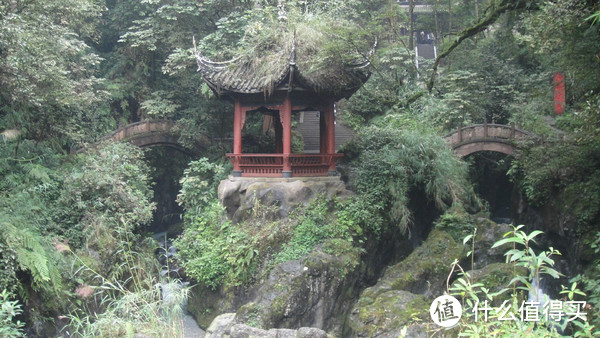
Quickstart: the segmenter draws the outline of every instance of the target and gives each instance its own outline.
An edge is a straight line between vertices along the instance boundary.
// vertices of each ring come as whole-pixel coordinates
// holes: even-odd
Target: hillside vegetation
[[[177,201],[184,210],[177,227],[177,258],[192,285],[190,306],[201,326],[207,326],[220,310],[237,311],[247,324],[267,329],[305,323],[287,317],[284,305],[302,303],[290,298],[309,287],[301,283],[283,285],[282,271],[301,261],[309,272],[327,271],[329,289],[341,302],[330,309],[337,317],[328,324],[337,335],[385,333],[388,327],[346,323],[356,305],[355,320],[379,320],[388,304],[379,295],[381,289],[415,306],[394,321],[402,331],[423,319],[416,314],[429,296],[408,294],[412,284],[397,284],[403,259],[431,233],[448,247],[425,243],[419,251],[448,252],[464,257],[433,257],[443,267],[415,264],[414,276],[446,275],[459,270],[454,258],[464,265],[477,249],[468,236],[480,228],[486,207],[470,180],[469,168],[477,159],[457,159],[441,137],[461,125],[480,123],[516,124],[539,138],[522,144],[507,168],[524,213],[527,228],[512,228],[513,258],[515,279],[528,286],[541,270],[553,278],[555,250],[529,240],[544,237],[543,244],[562,242],[564,255],[573,269],[562,280],[568,288],[561,299],[588,301],[587,322],[570,325],[568,332],[584,336],[596,333],[600,320],[600,140],[600,4],[590,0],[502,0],[418,1],[430,10],[414,9],[415,1],[373,0],[235,0],[231,1],[159,0],[13,0],[0,2],[0,263],[0,336],[175,336],[182,333],[176,321],[189,288],[177,289],[177,302],[162,301],[160,268],[154,252],[158,245],[149,230],[155,212],[160,174],[183,171],[154,167],[158,155],[126,143],[96,143],[106,134],[126,124],[149,119],[172,119],[182,144],[191,146],[202,135],[213,141],[202,158],[190,159],[178,184]],[[378,44],[369,56],[371,77],[358,92],[337,104],[337,119],[357,130],[357,136],[341,150],[346,155],[339,169],[350,193],[338,198],[318,197],[282,217],[273,206],[256,203],[246,217],[233,222],[217,199],[217,186],[232,170],[225,160],[232,128],[232,105],[216,96],[197,73],[194,48],[215,61],[265,58],[272,64],[252,65],[265,74],[281,60],[281,54],[269,53],[297,35],[300,50],[312,56],[306,68],[335,78],[340,61]],[[244,146],[255,152],[271,152],[273,137],[262,133],[262,119],[250,117],[244,129]],[[460,333],[519,332],[525,327],[494,322],[484,325],[465,321]],[[422,32],[432,35],[438,59],[415,62],[414,48]],[[566,105],[562,115],[554,113],[553,78],[557,71],[565,75]],[[240,305],[238,295],[268,286],[278,295],[266,303]],[[472,300],[487,297],[489,291],[456,276],[458,293]],[[200,296],[226,295],[205,308],[195,303]],[[382,281],[397,278],[394,287],[375,286],[380,276]],[[282,277],[273,285],[266,283],[272,273]],[[550,335],[551,326],[534,328]],[[260,312],[269,304],[272,312]]]

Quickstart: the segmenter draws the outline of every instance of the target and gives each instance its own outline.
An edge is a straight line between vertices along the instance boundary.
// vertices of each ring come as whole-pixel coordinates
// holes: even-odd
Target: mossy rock
[[[488,289],[490,294],[498,292],[504,289],[512,289],[512,285],[508,285],[515,275],[527,275],[528,273],[527,269],[523,267],[515,267],[514,265],[506,263],[493,263],[480,269],[467,272],[471,277],[471,283],[481,283],[484,287]],[[494,299],[494,305],[499,306],[503,301],[511,298],[511,292],[505,292]],[[456,281],[451,284],[451,289],[458,285]]]
[[[483,269],[475,270],[470,272],[473,283],[481,283],[493,292],[498,291],[503,288],[509,287],[509,284],[515,274],[522,275],[527,275],[528,273],[527,269],[523,267],[515,267],[514,265],[506,263],[494,263],[481,268]]]
[[[375,286],[365,289],[351,312],[349,325],[353,332],[354,336],[362,337],[383,336],[398,336],[403,327],[419,320],[429,320],[429,308],[431,301],[427,298],[436,297],[442,294],[449,271],[450,266],[455,259],[460,259],[465,256],[466,250],[462,243],[457,242],[449,233],[439,229],[433,229],[423,244],[412,252],[406,259],[388,268],[384,275]]]
[[[219,306],[219,300],[220,296],[218,292],[214,291],[198,286],[193,288],[189,294],[187,305],[187,309],[194,317],[199,326],[203,328],[208,328],[211,323],[222,311]]]
[[[430,302],[422,295],[416,295],[407,291],[397,290],[391,290],[384,292],[374,299],[367,297],[361,297],[351,314],[349,324],[355,336],[362,337],[376,337],[381,336],[390,337],[399,335],[403,327],[413,322],[427,319],[429,315],[429,310]]]
[[[388,269],[385,273],[381,281],[392,290],[403,290],[418,294],[424,294],[428,297],[441,294],[444,287],[444,282],[449,272],[449,267],[455,259],[460,259],[464,257],[466,253],[465,247],[460,243],[453,239],[451,235],[438,229],[432,230],[427,239],[421,246],[417,248],[404,260]]]
[[[237,312],[236,322],[263,329],[269,329],[275,327],[298,327],[303,326],[324,328],[327,319],[330,325],[336,326],[331,319],[344,305],[348,309],[350,300],[357,296],[345,293],[348,286],[354,285],[356,278],[356,272],[360,259],[360,254],[355,250],[348,251],[340,256],[335,256],[324,252],[318,249],[300,260],[295,260],[282,263],[273,268],[268,277],[256,290],[252,291],[256,296],[252,301],[240,307]]]
[[[252,327],[261,329],[265,327],[265,320],[263,317],[264,315],[260,308],[260,306],[253,302],[249,302],[238,309],[235,316],[236,318],[235,322],[238,323],[247,325]]]
[[[475,218],[475,222],[477,231],[475,235],[474,254],[475,261],[474,262],[475,269],[480,269],[488,265],[495,263],[500,263],[505,261],[504,253],[513,248],[510,243],[494,248],[492,248],[495,243],[503,238],[505,233],[512,231],[512,227],[507,224],[498,224],[486,218]]]

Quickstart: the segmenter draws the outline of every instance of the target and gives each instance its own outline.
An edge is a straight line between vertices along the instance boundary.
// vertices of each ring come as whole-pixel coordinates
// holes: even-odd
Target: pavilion
[[[297,48],[295,36],[287,44],[263,59],[249,61],[239,58],[225,62],[213,62],[196,51],[196,58],[199,72],[215,94],[234,103],[233,152],[227,155],[233,166],[233,177],[281,177],[336,176],[336,161],[344,155],[335,153],[335,102],[343,98],[348,98],[366,82],[370,74],[368,69],[369,61],[357,53],[351,62],[328,65],[315,68],[309,59],[314,58],[314,53],[303,53],[302,48]],[[275,153],[266,154],[242,153],[242,131],[247,113],[258,112],[271,115],[273,120],[275,135]],[[316,154],[295,154],[291,152],[291,138],[292,114],[302,111],[320,111],[319,129],[320,141],[320,152]]]

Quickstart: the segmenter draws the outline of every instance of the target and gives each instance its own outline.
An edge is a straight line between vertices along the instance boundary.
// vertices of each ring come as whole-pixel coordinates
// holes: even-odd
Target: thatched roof
[[[294,35],[290,42],[281,41],[285,45],[278,49],[273,46],[269,51],[261,51],[262,55],[241,56],[227,62],[213,62],[196,51],[195,53],[199,71],[206,82],[217,95],[228,94],[256,94],[261,93],[268,96],[277,91],[307,91],[336,100],[350,96],[366,82],[370,75],[368,59],[357,52],[352,58],[350,62],[345,62],[340,58],[331,58],[325,62],[315,59],[320,56],[315,50],[315,46],[298,46]]]

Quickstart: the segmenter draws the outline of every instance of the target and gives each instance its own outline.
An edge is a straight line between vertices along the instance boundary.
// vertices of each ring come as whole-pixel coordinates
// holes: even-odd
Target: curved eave
[[[248,67],[236,63],[239,59],[223,62],[215,62],[211,61],[200,54],[196,52],[196,58],[198,66],[198,70],[201,74],[203,78],[216,94],[220,95],[226,92],[240,93],[245,94],[268,93],[274,88],[278,87],[287,76],[289,72],[289,66],[285,64],[274,79],[270,80],[266,77],[256,77],[254,71]]]
[[[270,80],[266,77],[257,77],[255,72],[249,67],[245,67],[237,62],[239,59],[223,62],[215,62],[210,60],[198,53],[195,54],[199,71],[206,82],[218,96],[228,93],[235,94],[256,94],[263,93],[266,97],[276,91],[285,90],[290,91],[295,89],[312,91],[316,94],[337,100],[350,97],[355,92],[368,80],[370,73],[368,69],[371,63],[367,60],[346,66],[342,81],[333,80],[323,76],[317,77],[306,75],[297,67],[295,57],[294,50],[288,61],[283,64],[277,76]]]

